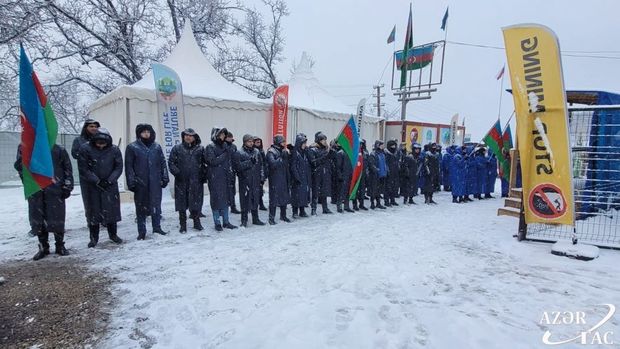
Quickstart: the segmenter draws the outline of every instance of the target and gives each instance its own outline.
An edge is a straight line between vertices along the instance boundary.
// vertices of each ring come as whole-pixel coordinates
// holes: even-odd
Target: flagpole
[[[505,65],[502,69],[502,75],[500,84],[499,99],[498,115],[498,119],[500,119],[501,110],[502,100],[502,96],[505,73]]]

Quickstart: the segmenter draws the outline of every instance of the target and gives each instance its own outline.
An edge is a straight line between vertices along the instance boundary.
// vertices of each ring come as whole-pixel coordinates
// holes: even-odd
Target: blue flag
[[[448,9],[447,7],[444,15],[442,21],[441,29],[445,31],[446,30],[448,17],[449,15]]]

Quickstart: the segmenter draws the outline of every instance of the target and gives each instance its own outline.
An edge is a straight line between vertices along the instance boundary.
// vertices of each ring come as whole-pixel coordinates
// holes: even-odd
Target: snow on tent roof
[[[311,68],[310,60],[305,52],[303,52],[300,62],[295,68],[293,73],[289,81],[289,105],[295,107],[327,112],[333,112],[350,114],[355,112],[355,107],[348,106],[328,93],[321,85],[317,78],[314,75]]]
[[[196,42],[189,20],[186,24],[181,38],[167,59],[162,63],[176,71],[181,81],[184,95],[195,97],[206,97],[216,99],[255,102],[264,102],[246,92],[242,87],[235,85],[227,80],[213,68],[212,64],[206,58]],[[149,71],[143,78],[130,86],[154,90],[154,83],[152,71]]]

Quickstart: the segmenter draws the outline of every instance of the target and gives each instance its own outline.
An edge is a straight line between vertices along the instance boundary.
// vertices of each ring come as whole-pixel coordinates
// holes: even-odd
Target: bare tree
[[[283,19],[290,14],[286,3],[282,0],[262,0],[263,4],[267,7],[268,19],[256,8],[244,8],[245,14],[245,20],[233,24],[242,39],[245,48],[238,47],[232,50],[221,49],[215,65],[225,77],[242,86],[260,98],[270,98],[274,90],[279,84],[275,69],[276,65],[283,61],[282,53],[284,48]]]

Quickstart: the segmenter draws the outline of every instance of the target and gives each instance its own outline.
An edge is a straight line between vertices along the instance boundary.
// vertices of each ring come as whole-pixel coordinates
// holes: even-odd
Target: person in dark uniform
[[[182,143],[174,146],[171,151],[168,161],[170,172],[175,178],[174,185],[175,211],[179,212],[179,232],[183,233],[187,232],[187,210],[189,210],[189,216],[192,220],[194,229],[200,231],[204,229],[200,220],[200,215],[204,201],[204,184],[206,181],[206,168],[203,159],[204,153],[204,149],[201,145],[201,138],[192,128],[188,128],[181,132]]]
[[[330,149],[327,143],[327,137],[320,131],[315,134],[315,141],[309,148],[308,156],[310,161],[312,172],[312,190],[311,215],[316,215],[316,209],[319,202],[322,206],[322,212],[325,214],[331,214],[332,212],[328,207],[327,196],[330,196],[332,191],[331,185],[332,175],[332,170],[330,158]]]
[[[267,209],[265,205],[263,200],[264,194],[264,185],[268,176],[268,165],[266,161],[266,155],[263,146],[263,142],[261,138],[255,136],[254,141],[254,146],[259,152],[262,162],[263,169],[261,182],[260,193],[259,210],[266,211]]]
[[[260,199],[260,191],[263,174],[263,167],[262,158],[258,149],[254,147],[254,137],[248,134],[243,136],[243,146],[233,156],[233,167],[239,178],[239,197],[241,212],[241,226],[248,227],[248,213],[252,214],[252,224],[257,225],[266,225],[259,219],[258,210]]]
[[[290,201],[290,169],[289,160],[290,152],[286,145],[286,141],[282,135],[276,135],[273,140],[273,144],[267,152],[266,156],[269,167],[269,225],[276,225],[275,219],[276,209],[280,207],[280,220],[289,223],[292,221],[286,216],[286,208]]]
[[[439,171],[439,161],[436,155],[438,147],[435,143],[432,143],[429,148],[430,149],[425,156],[422,171],[424,178],[424,185],[422,189],[425,196],[425,203],[428,204],[437,204],[433,199],[433,194],[436,188],[436,183],[438,183]]]
[[[293,213],[293,218],[302,217],[309,217],[304,208],[310,204],[311,200],[312,173],[307,146],[307,136],[301,133],[296,136],[294,148],[291,153],[291,176],[292,180],[291,191],[291,202]]]
[[[107,228],[109,239],[115,243],[120,244],[123,240],[117,236],[117,224],[121,219],[120,199],[118,187],[118,180],[123,171],[123,162],[122,155],[117,146],[113,144],[112,138],[107,130],[103,128],[99,128],[97,133],[91,139],[89,143],[82,146],[79,152],[78,167],[83,190],[82,195],[86,194],[87,199],[85,208],[89,215],[87,219],[90,240],[88,244],[89,249],[95,247],[99,241],[100,224]]]
[[[228,132],[226,128],[220,128],[216,127],[212,129],[211,136],[212,143],[205,148],[204,155],[204,159],[207,166],[207,174],[208,186],[210,194],[210,202],[216,231],[221,232],[224,228],[236,230],[237,226],[231,224],[229,220],[230,193],[229,186],[231,179],[229,178],[232,174],[231,166],[233,150],[225,140]],[[223,222],[219,222],[221,217]]]
[[[133,192],[137,219],[138,233],[138,240],[144,240],[146,235],[146,217],[151,215],[151,220],[153,232],[162,235],[168,234],[161,227],[161,212],[162,190],[168,185],[169,179],[165,156],[160,145],[155,142],[156,134],[151,124],[138,124],[135,130],[137,140],[128,145],[125,152],[125,172],[128,189]]]
[[[65,221],[65,201],[70,195],[74,185],[72,167],[68,152],[61,146],[56,144],[51,148],[51,153],[53,169],[53,183],[43,189],[38,191],[27,198],[28,206],[28,216],[31,229],[38,237],[39,245],[39,251],[34,255],[33,260],[39,260],[50,254],[49,235],[50,232],[54,234],[55,242],[55,253],[64,257],[69,254],[64,245]],[[24,177],[22,153],[22,147],[21,143],[18,147],[17,157],[14,166],[23,182]]]

